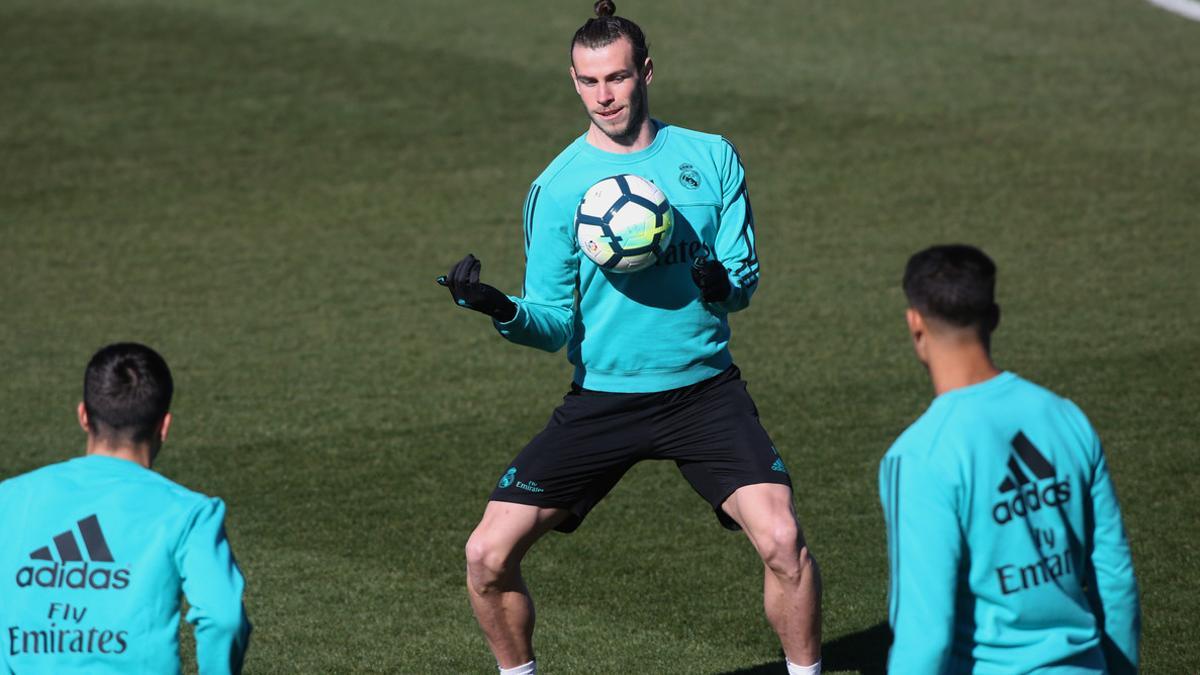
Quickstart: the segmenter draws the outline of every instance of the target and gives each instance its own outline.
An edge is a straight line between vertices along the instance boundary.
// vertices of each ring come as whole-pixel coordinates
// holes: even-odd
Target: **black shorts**
[[[735,365],[716,376],[689,386],[662,392],[630,394],[589,391],[574,385],[543,430],[514,459],[491,495],[492,500],[568,510],[570,515],[555,529],[568,533],[576,529],[589,512],[636,462],[648,459],[674,460],[687,481],[712,507],[723,527],[736,530],[738,526],[720,507],[736,489],[751,484],[770,483],[792,486],[787,470],[759,420],[758,412]]]

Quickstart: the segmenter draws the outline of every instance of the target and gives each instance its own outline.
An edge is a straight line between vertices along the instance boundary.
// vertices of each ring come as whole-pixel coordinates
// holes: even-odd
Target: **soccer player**
[[[186,489],[150,470],[171,424],[172,377],[162,356],[144,345],[124,343],[107,346],[93,356],[85,371],[83,401],[77,406],[78,419],[87,436],[86,455],[0,482],[0,522],[4,523],[4,543],[0,555],[0,672],[78,674],[179,673],[178,631],[181,590],[188,600],[187,620],[194,625],[199,673],[214,674],[240,672],[250,632],[242,602],[244,582],[222,528],[225,511],[223,502]]]
[[[984,253],[970,246],[956,245],[927,248],[909,259],[902,284],[908,300],[907,323],[917,357],[928,369],[937,396],[925,413],[900,436],[881,462],[879,484],[888,535],[890,574],[889,621],[895,634],[887,668],[890,674],[983,673],[1125,673],[1137,670],[1140,627],[1139,599],[1128,543],[1100,440],[1077,405],[992,364],[989,345],[1000,316],[993,297],[996,267]]]
[[[519,564],[531,545],[550,529],[571,533],[635,462],[645,459],[672,460],[726,528],[744,530],[764,562],[765,612],[783,644],[792,674],[820,672],[820,580],[795,515],[789,475],[765,430],[728,349],[729,314],[746,308],[759,280],[752,214],[743,167],[733,147],[722,137],[676,127],[650,117],[647,91],[654,73],[644,34],[634,22],[614,15],[614,3],[603,0],[570,42],[571,78],[590,121],[586,131],[555,158],[531,186],[524,208],[526,267],[523,297],[509,296],[479,280],[481,263],[469,254],[443,279],[458,305],[490,315],[498,332],[510,341],[552,352],[565,346],[576,373],[569,391],[545,428],[515,458],[499,480],[481,520],[467,542],[467,583],[472,607],[503,675],[535,672],[533,646],[534,610]],[[602,178],[627,173],[646,177],[664,191],[675,209],[675,229],[670,248],[654,267],[626,275],[604,271],[578,252],[573,229],[574,212],[586,189]]]

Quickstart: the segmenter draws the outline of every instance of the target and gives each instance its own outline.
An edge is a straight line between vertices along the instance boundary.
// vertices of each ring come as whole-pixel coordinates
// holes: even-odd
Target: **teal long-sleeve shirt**
[[[186,489],[130,461],[102,456],[89,456],[51,465],[0,483],[0,520],[4,525],[4,545],[0,550],[0,666],[0,672],[72,674],[139,673],[177,673],[180,669],[178,639],[181,592],[188,600],[187,621],[194,625],[199,672],[206,675],[239,672],[251,630],[242,603],[244,579],[234,560],[223,527],[225,508],[222,501]]]
[[[524,206],[526,269],[523,295],[512,298],[518,308],[514,318],[495,327],[509,341],[553,352],[566,346],[576,382],[587,389],[615,392],[652,392],[686,386],[718,374],[730,365],[728,314],[746,308],[759,282],[759,265],[755,247],[754,221],[743,167],[734,148],[724,138],[653,121],[658,131],[650,147],[628,154],[609,153],[591,146],[582,135],[563,151],[533,183]],[[674,234],[664,257],[650,268],[627,275],[603,270],[580,254],[574,232],[575,209],[586,190],[597,181],[618,174],[635,174],[651,180],[666,194],[674,210]],[[733,289],[722,303],[703,303],[690,275],[690,264],[698,255],[711,255],[725,266]]]
[[[1084,414],[1075,404],[1009,372],[986,381],[939,395],[924,414],[900,436],[882,460],[878,485],[887,527],[890,568],[889,621],[895,634],[887,668],[891,675],[953,673],[1136,673],[1140,635],[1140,607],[1130,550],[1100,441]]]

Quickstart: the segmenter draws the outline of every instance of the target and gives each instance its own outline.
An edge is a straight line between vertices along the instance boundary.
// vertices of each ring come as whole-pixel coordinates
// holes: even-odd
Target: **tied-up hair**
[[[937,319],[959,328],[973,328],[984,340],[995,328],[999,318],[999,309],[994,300],[996,266],[990,258],[976,247],[958,244],[933,246],[913,255],[907,263],[903,281],[903,288],[910,306],[926,317]]]
[[[590,49],[597,49],[613,43],[622,38],[628,39],[632,45],[634,66],[640,73],[649,55],[648,45],[644,33],[638,25],[629,19],[615,15],[615,3],[610,0],[599,0],[593,5],[596,17],[588,19],[575,33],[571,41],[570,52],[577,45]]]

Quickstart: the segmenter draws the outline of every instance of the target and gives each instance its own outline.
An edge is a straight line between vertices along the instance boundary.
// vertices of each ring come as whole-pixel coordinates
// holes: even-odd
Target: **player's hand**
[[[448,288],[454,300],[459,306],[486,314],[502,323],[510,321],[516,316],[516,305],[502,292],[491,286],[480,282],[481,262],[470,253],[451,268],[446,276],[437,278],[438,283]]]
[[[731,291],[731,286],[726,269],[719,261],[704,256],[694,258],[691,270],[692,279],[701,292],[701,298],[704,302],[711,303],[721,302],[728,298]]]

